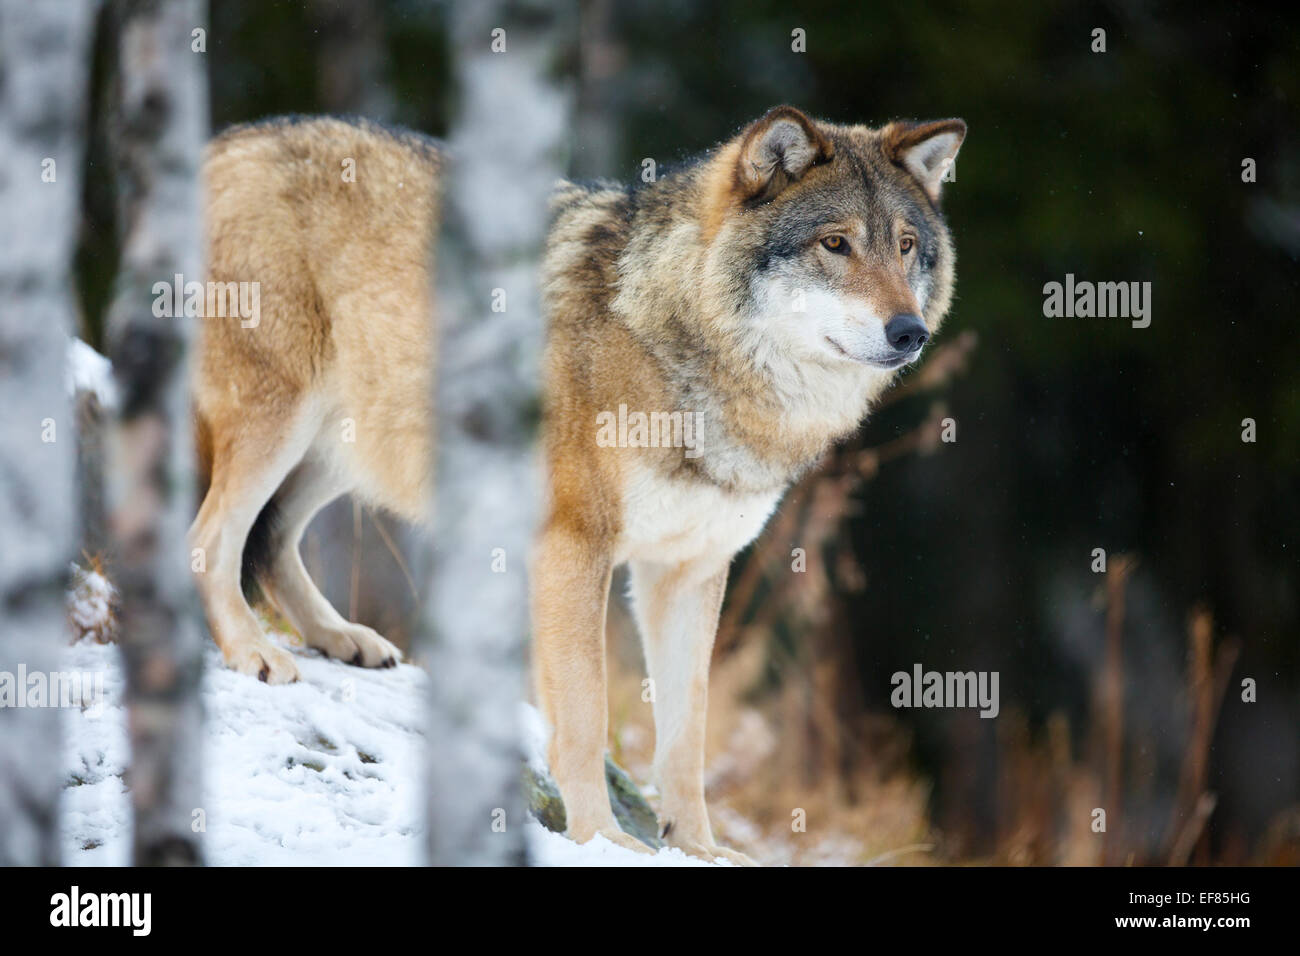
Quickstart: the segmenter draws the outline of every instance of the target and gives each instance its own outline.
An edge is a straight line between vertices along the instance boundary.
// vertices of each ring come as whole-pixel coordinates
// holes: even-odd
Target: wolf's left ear
[[[744,201],[771,199],[792,182],[799,180],[813,164],[829,160],[834,154],[833,145],[808,116],[792,106],[777,106],[750,125],[744,133],[734,176],[734,186]]]
[[[944,175],[949,171],[966,134],[967,128],[962,119],[947,119],[927,123],[893,122],[883,129],[885,151],[890,160],[903,166],[918,180],[932,201],[938,200]]]

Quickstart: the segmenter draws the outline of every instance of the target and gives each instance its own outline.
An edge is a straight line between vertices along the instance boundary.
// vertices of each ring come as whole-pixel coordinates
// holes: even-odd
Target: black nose
[[[915,314],[900,314],[892,317],[886,324],[885,328],[887,340],[890,346],[901,352],[909,352],[919,349],[928,341],[929,333],[923,321]]]

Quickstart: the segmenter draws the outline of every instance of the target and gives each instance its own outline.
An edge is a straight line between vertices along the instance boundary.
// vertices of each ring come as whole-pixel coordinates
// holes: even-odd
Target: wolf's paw
[[[338,628],[322,629],[308,636],[307,641],[309,646],[319,649],[328,656],[359,666],[371,668],[393,667],[402,660],[402,654],[398,648],[369,627],[350,623]]]
[[[742,853],[711,843],[690,841],[676,842],[670,841],[670,845],[675,846],[690,856],[709,860],[724,859],[737,866],[755,867],[760,866],[758,862]]]
[[[266,683],[274,685],[292,683],[299,679],[298,668],[291,653],[263,638],[238,645],[224,655],[227,666],[240,673],[257,678]]]

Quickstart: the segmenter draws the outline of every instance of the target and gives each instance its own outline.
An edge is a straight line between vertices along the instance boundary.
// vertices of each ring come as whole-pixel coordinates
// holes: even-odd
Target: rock
[[[658,849],[664,846],[658,835],[657,816],[635,783],[607,754],[605,758],[606,783],[616,819],[621,829],[652,848]],[[567,825],[564,805],[555,782],[548,773],[540,773],[526,763],[523,769],[523,784],[530,811],[543,826],[555,832],[563,833]]]

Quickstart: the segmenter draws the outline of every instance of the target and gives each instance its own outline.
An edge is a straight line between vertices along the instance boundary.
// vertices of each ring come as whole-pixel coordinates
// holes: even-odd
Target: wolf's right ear
[[[834,152],[833,145],[816,127],[812,120],[799,110],[790,106],[777,106],[750,125],[743,135],[734,175],[734,187],[742,202],[769,200],[803,175],[812,165],[832,159]]]

